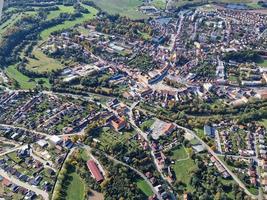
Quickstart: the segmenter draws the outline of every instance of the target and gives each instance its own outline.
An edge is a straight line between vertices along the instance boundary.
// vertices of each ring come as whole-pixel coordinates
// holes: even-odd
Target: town
[[[262,2],[244,4],[200,2],[185,3],[175,0],[161,0],[143,1],[134,7],[119,11],[104,0],[69,0],[63,3],[59,0],[32,0],[20,4],[17,0],[5,0],[0,26],[0,199],[81,200],[88,199],[100,200],[105,199],[193,200],[200,199],[267,199],[267,4]],[[8,19],[13,17],[17,20],[13,23]]]

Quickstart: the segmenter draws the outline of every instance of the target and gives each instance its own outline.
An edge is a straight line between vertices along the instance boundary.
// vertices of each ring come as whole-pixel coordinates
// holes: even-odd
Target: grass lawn
[[[27,58],[29,62],[28,62],[26,67],[30,70],[33,71],[40,73],[46,72],[47,71],[49,72],[53,70],[60,69],[64,67],[58,60],[51,58],[50,58],[46,55],[40,50],[38,49],[34,49],[33,52],[33,56],[34,54],[35,58]]]
[[[95,17],[98,11],[95,8],[85,5],[82,6],[88,9],[90,13],[86,14],[83,14],[83,16],[72,21],[66,21],[63,23],[52,27],[45,30],[40,33],[42,39],[47,39],[52,32],[64,29],[70,28],[78,24],[80,24]]]
[[[150,187],[146,182],[145,180],[139,179],[137,182],[137,186],[145,195],[149,197],[149,196],[153,195],[153,193]]]
[[[251,8],[255,9],[259,9],[263,7],[262,6],[255,2],[251,2],[253,3],[246,3],[248,4],[245,4]]]
[[[47,19],[50,20],[57,17],[62,13],[74,13],[74,9],[73,6],[65,6],[61,5],[57,7],[59,7],[59,10],[51,11],[50,12],[47,16]]]
[[[192,191],[192,187],[190,186],[191,172],[191,171],[195,170],[197,166],[195,164],[193,160],[189,158],[188,160],[178,161],[173,165],[173,168],[175,172],[176,178],[178,180],[183,182],[187,185],[187,189],[188,191]]]
[[[184,159],[188,157],[187,152],[186,152],[184,147],[182,146],[178,146],[180,147],[176,147],[173,151],[172,149],[172,154],[171,158],[174,160]]]
[[[166,0],[153,0],[151,3],[152,5],[159,9],[165,9],[166,4]]]
[[[267,67],[267,60],[265,60],[267,59],[263,60],[257,63],[260,67]]]
[[[22,90],[23,89],[32,89],[36,87],[39,80],[43,80],[45,83],[44,82],[44,87],[50,88],[51,86],[48,80],[49,79],[43,78],[36,78],[31,81],[31,79],[23,74],[17,70],[15,65],[12,65],[5,69],[5,71],[7,75],[10,79],[16,80],[19,84]]]
[[[147,128],[150,128],[153,124],[155,121],[154,119],[150,119],[145,121],[140,125],[140,127],[143,131]]]
[[[69,175],[72,179],[69,185],[68,186],[66,193],[66,195],[65,199],[68,200],[84,200],[85,187],[85,183],[84,182],[76,172],[73,172],[70,174]]]
[[[143,0],[93,0],[94,3],[104,11],[105,11],[111,14],[119,14],[123,16],[127,16],[127,17],[135,19],[146,18],[147,16],[142,13],[138,11],[138,6],[140,6],[143,2]]]
[[[198,128],[194,129],[194,130],[201,139],[205,138],[204,129],[205,128],[201,129]]]
[[[267,119],[262,119],[259,123],[265,127],[267,130]]]

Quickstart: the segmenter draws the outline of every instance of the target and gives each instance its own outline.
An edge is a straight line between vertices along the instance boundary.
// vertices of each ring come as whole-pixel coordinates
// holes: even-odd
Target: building
[[[92,160],[88,160],[87,162],[87,166],[90,171],[92,175],[96,180],[97,182],[101,182],[105,179],[104,178],[95,162]]]
[[[166,135],[170,135],[172,132],[176,130],[176,126],[172,123],[169,123],[165,125],[163,129],[163,133]]]
[[[119,131],[126,127],[126,122],[124,118],[121,117],[116,119],[111,121],[111,124],[113,128],[117,131]]]
[[[204,127],[204,134],[209,137],[214,138],[215,136],[215,129],[213,127],[206,125]]]

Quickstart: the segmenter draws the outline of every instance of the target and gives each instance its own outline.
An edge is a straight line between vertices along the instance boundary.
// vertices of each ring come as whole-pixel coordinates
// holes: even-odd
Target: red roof
[[[104,178],[101,173],[98,167],[94,161],[92,160],[88,160],[87,162],[87,166],[90,171],[91,172],[93,176],[96,180],[98,182],[102,181]]]

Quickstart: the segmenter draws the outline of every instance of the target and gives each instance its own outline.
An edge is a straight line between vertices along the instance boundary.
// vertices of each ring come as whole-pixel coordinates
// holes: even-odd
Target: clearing
[[[70,178],[70,183],[67,187],[66,196],[66,200],[74,200],[72,199],[79,200],[84,200],[85,187],[85,183],[84,182],[76,172],[73,172],[67,176],[71,177]]]
[[[149,196],[153,195],[153,192],[150,187],[145,180],[141,179],[138,179],[137,182],[137,186],[145,195],[149,197]]]

